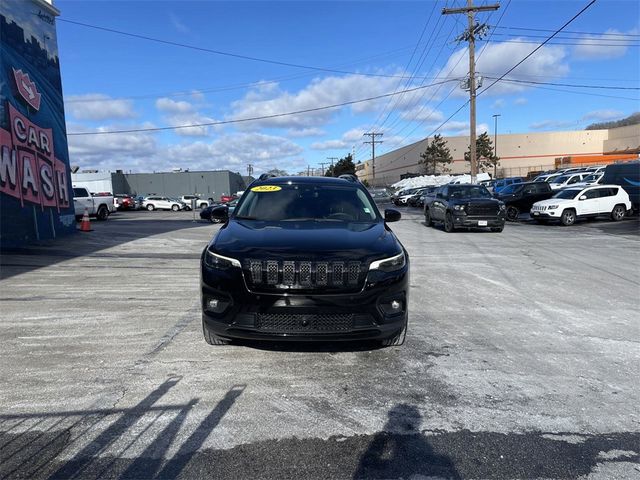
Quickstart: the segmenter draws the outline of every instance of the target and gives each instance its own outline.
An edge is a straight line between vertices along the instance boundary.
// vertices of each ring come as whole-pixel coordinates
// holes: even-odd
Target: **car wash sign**
[[[8,113],[10,131],[0,128],[0,192],[18,198],[24,207],[25,202],[41,206],[60,209],[70,207],[70,197],[67,168],[66,164],[55,157],[52,129],[39,127],[7,101],[6,106]],[[39,110],[41,96],[35,83],[29,79],[28,75],[19,70],[13,69],[16,89],[29,108]]]

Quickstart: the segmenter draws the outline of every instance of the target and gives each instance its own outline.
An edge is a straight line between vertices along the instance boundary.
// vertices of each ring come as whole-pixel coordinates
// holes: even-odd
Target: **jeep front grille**
[[[292,261],[261,260],[251,259],[245,262],[245,273],[251,284],[257,286],[278,286],[288,288],[343,287],[341,286],[355,287],[359,285],[363,275],[362,267],[360,262],[342,262],[338,261],[330,262]]]
[[[325,333],[350,331],[353,327],[353,314],[257,314],[256,319],[256,327],[262,331],[274,333],[303,332],[318,332]]]

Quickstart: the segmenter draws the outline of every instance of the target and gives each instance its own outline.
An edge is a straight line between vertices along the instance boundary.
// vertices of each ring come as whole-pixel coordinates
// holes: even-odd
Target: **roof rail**
[[[270,178],[276,178],[278,177],[274,174],[270,173],[264,173],[259,176],[258,180],[264,180]]]
[[[342,174],[337,177],[351,182],[359,182],[358,177],[352,174]]]

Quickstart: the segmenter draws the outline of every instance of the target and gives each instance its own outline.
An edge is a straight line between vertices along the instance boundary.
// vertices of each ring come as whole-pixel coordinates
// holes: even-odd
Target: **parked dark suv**
[[[426,226],[431,226],[435,222],[443,222],[445,232],[452,232],[458,227],[487,227],[496,232],[502,232],[505,222],[505,206],[503,202],[492,197],[488,190],[482,185],[464,184],[440,186],[435,195],[425,199],[424,213]]]
[[[210,344],[220,345],[236,338],[311,341],[376,339],[387,345],[402,345],[406,333],[409,271],[409,255],[386,223],[400,220],[400,212],[386,209],[382,217],[367,190],[355,179],[315,177],[283,177],[258,180],[249,187],[230,216],[223,205],[211,213],[226,222],[203,251],[201,262],[201,293],[204,338]]]
[[[529,213],[533,204],[539,201],[551,198],[556,192],[553,190],[548,182],[528,182],[509,185],[493,195],[506,204],[506,218],[510,221],[516,221],[521,213]]]

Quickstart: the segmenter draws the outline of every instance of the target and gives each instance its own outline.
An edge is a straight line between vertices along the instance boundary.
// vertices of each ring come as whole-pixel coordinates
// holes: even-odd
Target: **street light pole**
[[[494,157],[498,158],[497,157],[497,139],[498,117],[502,116],[500,114],[495,114],[493,115],[495,123],[494,130]],[[494,178],[496,177],[497,173],[497,163],[498,162],[494,163]]]

